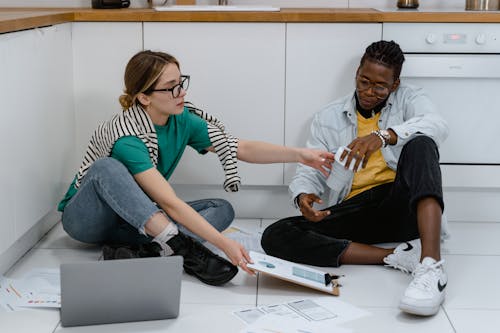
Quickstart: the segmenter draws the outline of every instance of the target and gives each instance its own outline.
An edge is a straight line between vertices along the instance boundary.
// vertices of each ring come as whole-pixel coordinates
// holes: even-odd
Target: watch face
[[[380,134],[385,138],[383,139],[390,140],[390,133],[386,130],[380,130]]]

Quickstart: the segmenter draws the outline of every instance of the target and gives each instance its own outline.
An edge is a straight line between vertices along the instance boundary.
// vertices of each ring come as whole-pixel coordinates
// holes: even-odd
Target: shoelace
[[[421,265],[423,264],[418,265],[413,273],[414,279],[411,284],[415,287],[419,289],[431,290],[432,286],[434,286],[435,282],[435,277],[439,275],[439,270],[441,266],[444,262],[444,260],[441,260],[431,265]],[[426,274],[430,272],[432,274]]]

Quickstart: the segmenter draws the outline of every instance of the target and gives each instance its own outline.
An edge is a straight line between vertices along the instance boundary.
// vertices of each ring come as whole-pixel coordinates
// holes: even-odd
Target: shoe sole
[[[390,268],[401,271],[402,272],[406,274],[411,274],[412,272],[412,271],[400,265],[392,263],[388,263],[388,262],[384,260],[385,265],[383,266]]]
[[[383,258],[384,266],[398,270],[406,274],[411,274],[415,268],[416,267],[411,268],[403,266],[396,262],[394,262],[386,258]]]
[[[404,303],[402,300],[399,305],[399,308],[403,311],[407,313],[422,316],[430,316],[434,315],[439,311],[440,305],[440,304],[436,306],[430,307],[418,307],[410,304]]]
[[[226,277],[222,279],[212,280],[210,280],[204,279],[196,275],[192,270],[184,268],[185,272],[190,275],[194,276],[201,281],[206,284],[214,286],[219,286],[225,284],[234,278],[234,276],[238,273],[237,269],[232,272]]]

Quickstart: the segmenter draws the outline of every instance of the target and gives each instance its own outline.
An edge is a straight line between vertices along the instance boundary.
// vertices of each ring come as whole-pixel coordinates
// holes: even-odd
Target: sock
[[[167,225],[167,226],[164,230],[153,239],[153,241],[159,244],[164,252],[164,256],[168,256],[173,254],[174,252],[167,243],[168,239],[169,240],[178,234],[178,229],[176,225],[172,222]]]

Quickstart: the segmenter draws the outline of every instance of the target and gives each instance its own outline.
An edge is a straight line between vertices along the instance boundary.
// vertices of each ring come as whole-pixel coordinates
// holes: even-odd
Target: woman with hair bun
[[[71,237],[86,243],[103,244],[104,259],[132,258],[175,254],[184,256],[184,270],[207,284],[221,285],[231,280],[238,271],[238,266],[249,274],[253,274],[246,264],[252,260],[242,245],[220,233],[229,226],[235,215],[230,203],[221,199],[206,199],[187,203],[178,198],[168,181],[188,145],[200,153],[216,152],[225,171],[224,189],[237,192],[240,182],[236,166],[237,159],[252,163],[299,162],[319,170],[328,175],[334,155],[325,151],[301,148],[292,148],[261,142],[238,139],[228,134],[223,124],[216,118],[184,102],[190,77],[181,74],[179,62],[169,54],[147,50],[138,53],[131,58],[125,70],[125,92],[119,99],[123,111],[97,127],[91,138],[80,168],[63,200],[59,204],[64,228]],[[217,256],[200,243],[200,239],[208,241],[223,251],[230,261]]]

